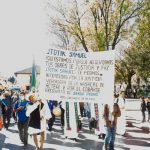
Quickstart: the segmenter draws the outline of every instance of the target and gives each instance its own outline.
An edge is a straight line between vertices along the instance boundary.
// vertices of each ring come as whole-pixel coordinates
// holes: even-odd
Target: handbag
[[[61,109],[59,107],[55,107],[52,112],[56,117],[62,116],[61,115]]]

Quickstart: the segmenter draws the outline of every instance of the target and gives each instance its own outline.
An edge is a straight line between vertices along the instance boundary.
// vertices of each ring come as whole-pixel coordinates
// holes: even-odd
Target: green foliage
[[[150,2],[149,0],[145,0],[144,3],[144,5],[140,11],[139,17],[136,23],[136,36],[131,43],[131,47],[126,50],[124,56],[124,57],[120,62],[116,62],[120,64],[117,64],[119,68],[116,74],[117,74],[116,76],[117,80],[123,79],[122,80],[126,81],[126,77],[127,77],[131,70],[135,72],[137,76],[141,78],[147,85],[148,83],[148,78],[150,78]],[[123,75],[121,79],[119,75]]]
[[[140,17],[138,21],[138,29],[137,36],[133,42],[131,43],[131,47],[132,48],[128,49],[127,53],[126,53],[130,60],[132,65],[133,65],[136,72],[145,82],[147,85],[148,79],[149,77],[150,79],[150,10],[150,1],[145,0],[145,4],[140,13]]]
[[[145,97],[146,95],[144,90],[142,89],[141,89],[137,92],[137,96],[140,97]]]
[[[80,0],[72,0],[68,3],[62,5],[61,0],[57,0],[58,2],[57,8],[54,9],[59,13],[58,18],[53,19],[57,21],[54,21],[54,27],[56,26],[62,28],[62,25],[65,29],[74,40],[73,40],[77,46],[82,46],[87,53],[90,50],[96,51],[109,50],[110,48],[115,49],[116,45],[122,40],[127,39],[132,33],[134,29],[135,28],[131,28],[133,23],[129,23],[129,19],[130,20],[134,21],[137,20],[132,18],[137,18],[139,11],[142,7],[143,5],[143,1],[141,0],[136,1],[130,0],[94,0],[90,1]],[[56,33],[56,34],[60,36],[60,34]],[[59,30],[58,28],[58,32],[60,32]]]

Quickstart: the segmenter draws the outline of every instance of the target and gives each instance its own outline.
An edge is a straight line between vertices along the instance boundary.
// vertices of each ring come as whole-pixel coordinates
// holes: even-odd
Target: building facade
[[[14,73],[16,77],[16,84],[20,86],[22,90],[28,90],[29,92],[30,88],[32,73],[32,67],[31,67],[20,71],[18,71]],[[39,86],[40,76],[40,66],[36,66],[36,86],[38,87]]]

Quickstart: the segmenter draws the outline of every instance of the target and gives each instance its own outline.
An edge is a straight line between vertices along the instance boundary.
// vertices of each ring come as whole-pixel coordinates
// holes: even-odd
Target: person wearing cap
[[[23,92],[21,92],[19,98],[18,102],[17,100],[14,106],[14,112],[16,112],[18,117],[18,124],[17,122],[18,126],[19,134],[20,139],[24,145],[25,146],[27,146],[28,142],[28,125],[29,117],[26,116],[26,110],[28,103],[28,102],[25,98],[25,93]]]
[[[33,135],[33,139],[36,147],[37,149],[38,150],[42,150],[43,148],[43,146],[45,138],[46,124],[46,120],[49,120],[51,117],[51,113],[48,107],[48,105],[46,101],[42,101],[42,100],[39,96],[36,98],[35,99],[35,95],[30,95],[29,98],[30,102],[27,108],[27,110],[26,115],[30,117],[29,126],[28,134]],[[40,147],[37,139],[37,135],[40,134]]]

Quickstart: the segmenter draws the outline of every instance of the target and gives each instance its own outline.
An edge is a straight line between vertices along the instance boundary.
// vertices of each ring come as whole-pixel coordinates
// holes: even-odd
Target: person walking
[[[116,103],[114,103],[113,108],[111,113],[109,106],[108,108],[108,104],[105,104],[104,107],[104,111],[103,115],[105,123],[106,135],[105,137],[103,149],[106,150],[108,150],[108,146],[109,148],[109,150],[115,150],[114,149],[114,145],[116,133],[117,122],[117,118],[121,116],[121,112],[118,104]]]
[[[148,116],[148,120],[147,120],[149,123],[150,119],[150,95],[147,100],[147,106]]]
[[[29,124],[29,128],[28,133],[31,135],[33,135],[33,139],[36,147],[37,149],[38,150],[42,150],[43,148],[43,146],[45,138],[46,125],[46,121],[50,119],[51,117],[51,113],[48,107],[48,105],[46,101],[42,101],[40,97],[37,97],[37,101],[35,98],[35,95],[30,95],[29,98],[30,102],[27,108],[27,110],[26,115],[30,117]],[[40,147],[39,145],[37,137],[38,134],[40,134]]]
[[[25,98],[25,94],[26,93],[22,92],[20,93],[20,97],[18,101],[16,101],[14,108],[14,112],[16,112],[18,117],[18,127],[20,140],[21,140],[23,144],[24,142],[24,146],[27,146],[28,142],[28,123],[29,119],[26,115],[26,110],[28,103],[28,102]]]
[[[2,103],[2,107],[3,121],[4,127],[7,131],[8,129],[10,124],[10,120],[12,112],[12,104],[11,95],[10,97],[9,92],[6,91],[4,95],[4,97],[1,101]]]
[[[140,109],[142,113],[142,122],[145,122],[146,121],[145,118],[146,107],[146,103],[144,97],[142,97],[141,100],[141,108]]]

